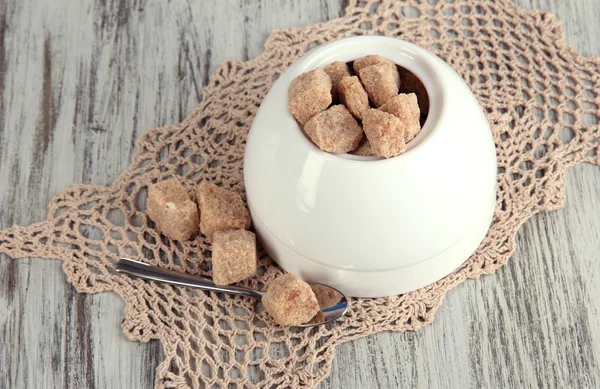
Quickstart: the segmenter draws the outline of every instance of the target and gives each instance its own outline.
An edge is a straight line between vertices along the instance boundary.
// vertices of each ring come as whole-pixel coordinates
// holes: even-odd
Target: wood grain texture
[[[75,183],[110,184],[127,165],[134,151],[134,140],[149,127],[178,123],[197,105],[209,73],[223,60],[231,58],[249,59],[259,54],[270,30],[329,20],[343,14],[344,0],[212,1],[213,9],[201,1],[117,0],[78,1],[0,0],[0,229],[13,224],[28,224],[45,219],[49,199],[59,190]],[[532,218],[520,229],[518,249],[509,264],[493,275],[464,283],[449,293],[433,324],[416,333],[382,333],[339,346],[331,377],[322,384],[323,388],[386,388],[409,387],[453,388],[506,387],[600,387],[600,284],[598,280],[600,265],[595,256],[600,250],[600,169],[581,165],[569,172],[566,209]],[[155,367],[162,358],[159,343],[144,344],[128,342],[120,330],[124,304],[113,294],[81,295],[66,283],[59,262],[37,259],[13,260],[0,256],[0,388],[152,388]],[[600,55],[600,3],[594,0],[518,0],[520,5],[553,12],[564,22],[568,43],[586,55]]]

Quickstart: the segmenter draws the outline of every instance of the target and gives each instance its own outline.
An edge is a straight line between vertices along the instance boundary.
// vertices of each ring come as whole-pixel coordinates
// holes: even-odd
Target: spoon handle
[[[192,287],[208,291],[219,292],[234,295],[248,297],[261,300],[263,295],[261,292],[247,288],[230,286],[220,286],[216,285],[210,280],[175,271],[163,269],[146,263],[126,258],[122,258],[117,262],[116,271],[140,278],[174,285]]]

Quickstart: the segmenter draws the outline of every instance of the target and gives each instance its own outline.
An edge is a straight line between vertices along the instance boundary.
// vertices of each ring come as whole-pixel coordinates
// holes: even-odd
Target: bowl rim
[[[311,141],[285,104],[286,116],[292,120],[298,131],[304,137],[303,147],[308,147],[310,151],[324,158],[342,159],[351,163],[363,163],[367,162],[372,164],[391,163],[402,158],[407,158],[416,152],[422,144],[426,144],[438,127],[438,123],[444,115],[445,107],[444,100],[448,97],[447,89],[430,62],[439,61],[447,65],[444,61],[427,50],[409,42],[396,38],[381,36],[356,36],[345,38],[328,43],[312,49],[291,65],[287,72],[287,78],[284,85],[286,92],[293,79],[303,73],[318,68],[323,68],[334,61],[350,62],[361,58],[367,55],[378,55],[409,71],[421,81],[427,92],[430,106],[427,119],[417,136],[407,144],[406,152],[391,158],[384,158],[373,156],[359,156],[348,153],[336,154],[321,150]],[[358,54],[356,48],[364,45],[369,53]]]

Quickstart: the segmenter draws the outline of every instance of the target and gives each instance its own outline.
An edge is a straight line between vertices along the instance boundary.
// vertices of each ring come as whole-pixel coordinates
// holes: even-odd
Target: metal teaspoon
[[[163,269],[146,263],[126,258],[121,258],[118,262],[116,268],[117,272],[126,274],[148,280],[167,283],[168,284],[196,288],[208,291],[219,292],[239,296],[249,297],[260,301],[263,297],[263,293],[259,291],[247,288],[232,286],[220,286],[216,285],[210,280],[175,271]],[[326,307],[321,307],[321,311],[310,321],[296,327],[311,327],[329,323],[342,317],[347,313],[349,305],[349,299],[342,293],[336,289],[322,284],[312,284],[331,289],[331,291],[340,295],[340,300],[332,306]]]

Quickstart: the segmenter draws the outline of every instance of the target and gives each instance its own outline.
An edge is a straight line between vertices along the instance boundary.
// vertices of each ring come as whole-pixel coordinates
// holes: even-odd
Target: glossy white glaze
[[[260,239],[273,257],[284,269],[315,282],[330,283],[351,296],[374,297],[402,293],[422,287],[448,274],[468,258],[481,242],[491,222],[495,203],[496,157],[492,134],[483,111],[464,81],[443,61],[425,50],[404,41],[382,37],[352,37],[323,46],[309,53],[294,64],[277,81],[262,104],[248,137],[244,165],[244,176],[250,210]],[[410,70],[420,78],[426,87],[430,98],[429,116],[420,134],[408,146],[405,154],[388,160],[329,154],[318,149],[304,134],[287,107],[287,89],[292,79],[301,73],[337,60],[350,61],[368,54],[378,54]]]

